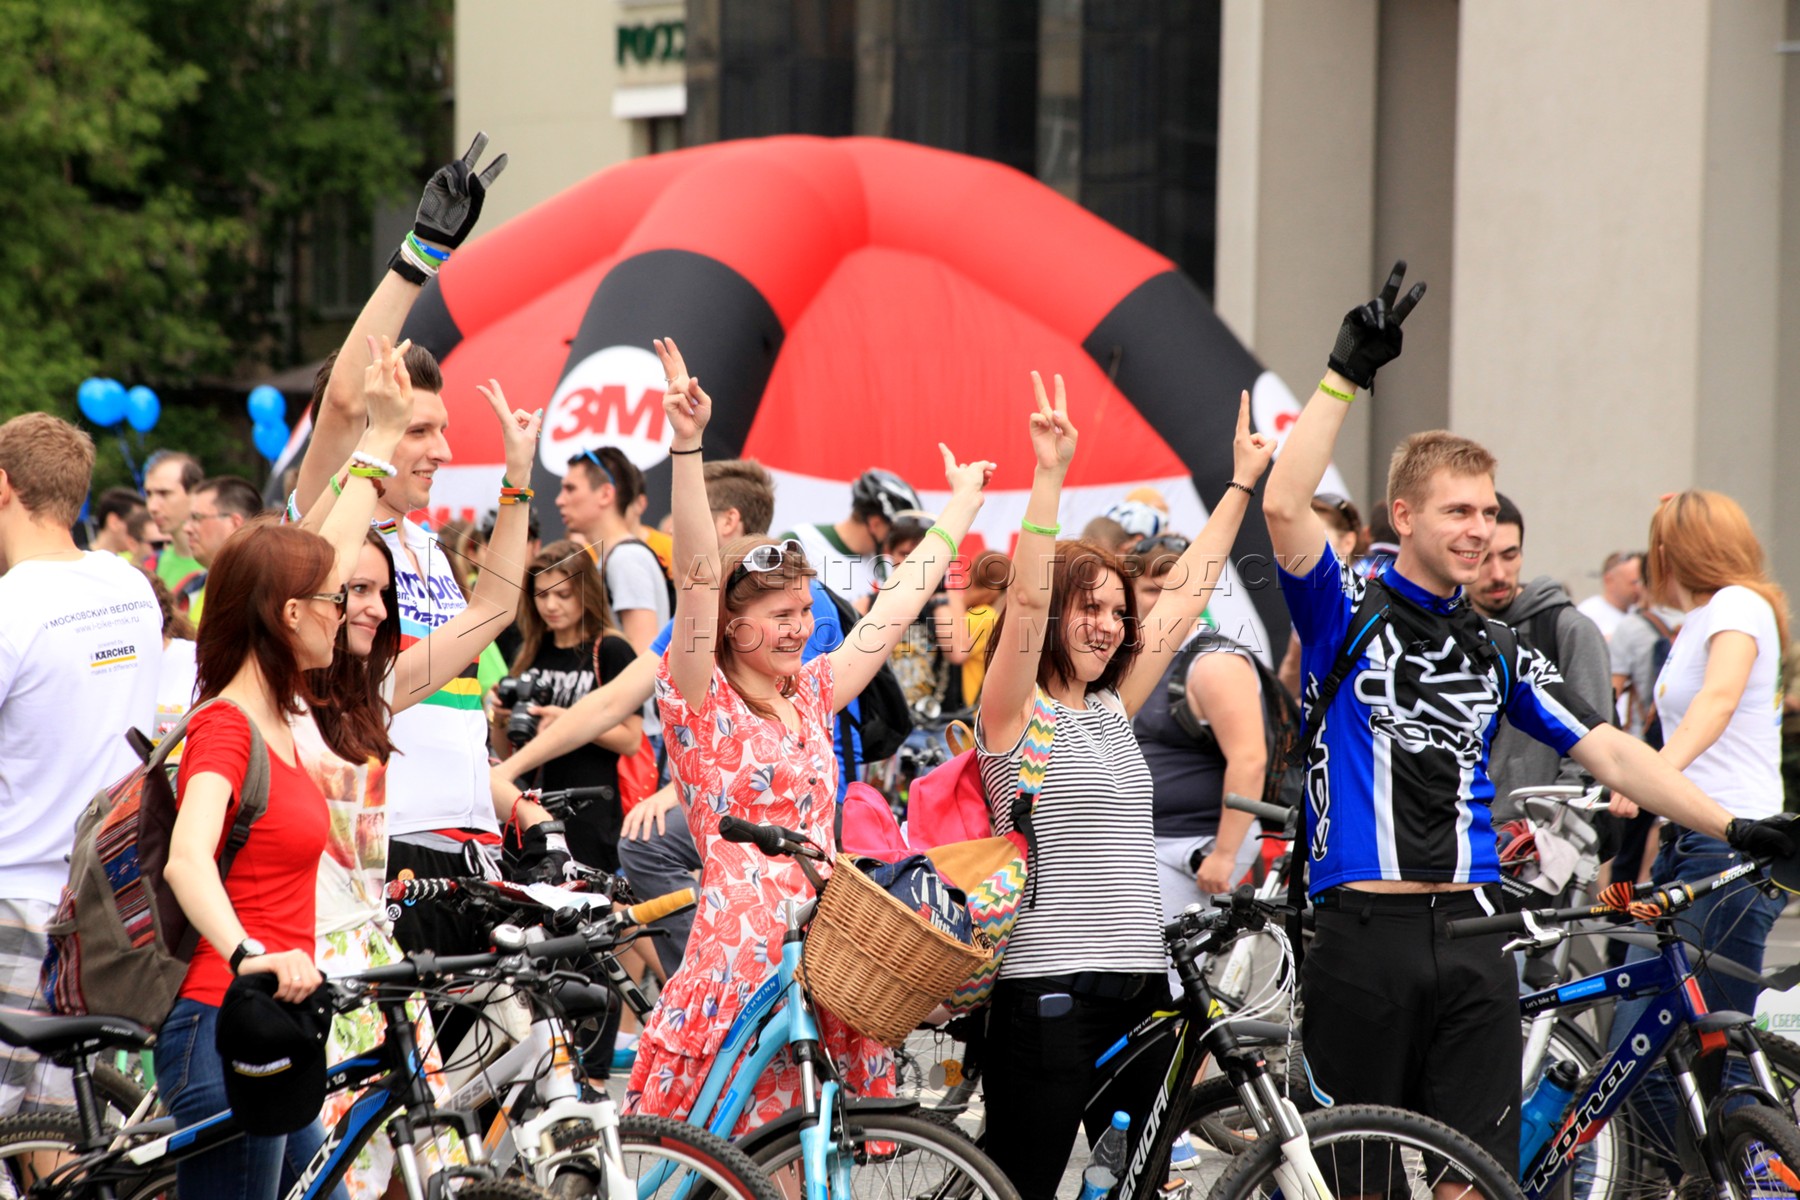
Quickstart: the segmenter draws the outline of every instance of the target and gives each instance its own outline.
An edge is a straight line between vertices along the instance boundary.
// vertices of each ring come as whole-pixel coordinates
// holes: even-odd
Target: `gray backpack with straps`
[[[95,795],[76,823],[69,880],[48,931],[50,945],[41,974],[40,990],[54,1012],[67,1015],[127,1016],[155,1030],[173,1007],[199,938],[163,877],[177,810],[173,770],[165,765],[168,755],[184,740],[190,720],[214,703],[230,703],[216,698],[191,710],[147,756],[144,764]],[[268,804],[270,770],[268,752],[254,721],[247,718],[251,736],[249,763],[233,822],[219,859],[221,880]]]

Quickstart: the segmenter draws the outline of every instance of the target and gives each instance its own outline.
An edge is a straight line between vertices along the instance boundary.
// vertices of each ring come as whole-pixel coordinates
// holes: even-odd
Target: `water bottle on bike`
[[[1121,1111],[1114,1113],[1111,1124],[1093,1148],[1090,1163],[1084,1171],[1079,1200],[1103,1200],[1112,1191],[1125,1165],[1126,1137],[1130,1119],[1128,1113]]]
[[[1559,1126],[1573,1096],[1575,1087],[1579,1080],[1579,1071],[1574,1063],[1559,1059],[1550,1064],[1536,1086],[1521,1106],[1521,1141],[1520,1160],[1523,1164],[1532,1162],[1546,1141]]]

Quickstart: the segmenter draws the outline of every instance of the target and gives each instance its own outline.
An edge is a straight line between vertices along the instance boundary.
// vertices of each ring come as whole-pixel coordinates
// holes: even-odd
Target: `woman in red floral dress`
[[[811,568],[797,542],[747,536],[719,548],[703,479],[700,446],[713,403],[687,369],[672,339],[655,343],[670,383],[663,403],[672,427],[674,559],[681,569],[673,639],[659,675],[657,692],[672,772],[704,865],[700,903],[682,966],[669,979],[643,1033],[625,1100],[628,1110],[686,1118],[732,1022],[779,962],[786,900],[809,900],[814,892],[796,863],[717,836],[720,816],[792,827],[831,852],[837,765],[832,739],[834,715],[867,685],[938,585],[978,511],[992,462],[961,464],[942,446],[952,497],[934,530],[894,573],[894,580],[839,649],[802,665],[801,652],[812,632]],[[892,1094],[891,1051],[821,1012],[821,1033],[847,1087],[865,1096]],[[760,1081],[735,1131],[739,1135],[799,1105],[799,1070],[785,1051]]]

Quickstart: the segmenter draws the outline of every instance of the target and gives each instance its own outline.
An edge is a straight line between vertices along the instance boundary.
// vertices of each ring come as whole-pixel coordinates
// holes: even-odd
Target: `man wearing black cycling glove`
[[[417,210],[413,232],[408,234],[389,262],[389,269],[415,285],[423,286],[468,236],[480,215],[486,191],[505,169],[509,158],[503,153],[478,175],[474,169],[489,141],[486,134],[478,131],[464,157],[439,168],[428,181]]]
[[[1764,861],[1785,862],[1794,858],[1800,846],[1795,840],[1800,834],[1800,814],[1783,812],[1757,820],[1735,818],[1728,823],[1724,838],[1732,848],[1753,859]]]
[[[538,823],[526,829],[523,834],[518,873],[525,882],[560,884],[566,882],[569,867],[573,861],[567,845],[564,824],[560,821],[553,820]]]
[[[1415,1109],[1453,1126],[1516,1171],[1519,1148],[1520,1057],[1517,975],[1500,935],[1448,940],[1445,920],[1495,911],[1499,871],[1490,809],[1492,740],[1501,719],[1657,813],[1710,838],[1724,837],[1730,815],[1643,743],[1620,731],[1570,687],[1553,661],[1471,607],[1465,590],[1478,582],[1496,529],[1495,457],[1479,444],[1444,429],[1411,434],[1396,449],[1385,484],[1399,554],[1366,579],[1341,562],[1312,503],[1352,404],[1402,349],[1402,326],[1425,291],[1421,284],[1402,295],[1405,263],[1398,263],[1376,297],[1345,315],[1320,384],[1293,427],[1265,487],[1263,503],[1285,600],[1301,641],[1309,740],[1305,866],[1316,926],[1302,975],[1304,1057],[1314,1089],[1340,1103],[1376,1103]],[[1762,850],[1796,840],[1758,822],[1741,835]]]

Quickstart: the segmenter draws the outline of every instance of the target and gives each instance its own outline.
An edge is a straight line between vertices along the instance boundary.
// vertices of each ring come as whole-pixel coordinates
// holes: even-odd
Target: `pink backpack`
[[[871,785],[855,781],[848,785],[842,807],[842,826],[839,837],[839,850],[854,857],[870,857],[896,863],[914,853],[903,836],[886,798]]]
[[[924,851],[957,842],[993,837],[990,816],[975,750],[968,750],[914,780],[908,792],[907,840],[914,849]]]

